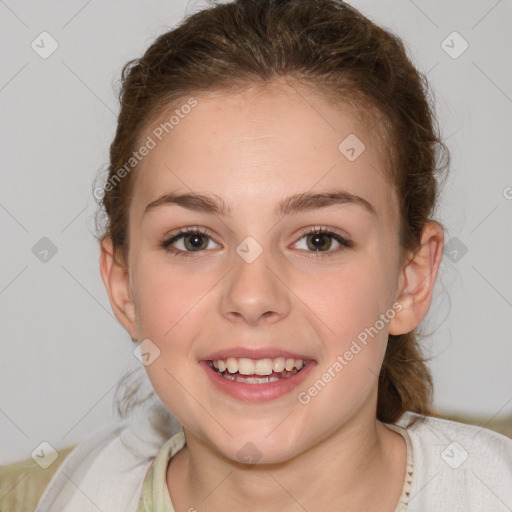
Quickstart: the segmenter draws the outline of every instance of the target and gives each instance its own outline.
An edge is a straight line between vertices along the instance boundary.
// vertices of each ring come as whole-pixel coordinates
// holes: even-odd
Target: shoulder
[[[473,425],[447,419],[421,415],[409,412],[402,418],[402,425],[406,427],[409,420],[416,420],[414,424],[407,429],[411,437],[415,439],[417,444],[441,448],[448,442],[447,449],[453,442],[453,450],[460,452],[460,458],[464,458],[464,451],[467,452],[468,460],[470,455],[483,461],[489,461],[489,457],[497,454],[501,461],[512,462],[512,439],[499,433],[481,426]],[[445,458],[450,458],[452,454],[449,448],[445,453],[443,448],[441,455]]]
[[[456,421],[407,412],[397,424],[406,428],[410,438],[413,455],[413,487],[410,494],[417,494],[416,502],[422,506],[433,505],[456,511],[485,510],[479,506],[498,511],[503,507],[512,506],[512,439],[483,427],[461,423]],[[416,420],[413,425],[407,426],[412,420]]]
[[[40,503],[44,496],[54,497],[56,489],[63,486],[68,480],[62,473],[64,469],[71,470],[81,465],[85,469],[89,457],[95,457],[109,439],[116,436],[121,429],[118,423],[105,426],[96,430],[88,437],[75,444],[56,450],[57,458],[50,464],[40,464],[36,461],[38,457],[36,452],[34,458],[30,457],[7,465],[0,466],[0,512],[23,512],[34,511]]]
[[[126,418],[109,421],[80,441],[57,470],[37,504],[36,512],[71,510],[85,512],[135,510],[139,502],[143,482],[150,466],[158,452],[167,440],[169,432],[178,424],[173,421],[159,422],[158,410],[144,409]],[[162,403],[161,410],[165,409]]]
[[[57,450],[57,458],[52,464],[46,467],[40,466],[33,458],[29,458],[9,464],[0,466],[0,512],[24,512],[30,510],[34,510],[39,499],[48,485],[53,476],[59,467],[76,445],[72,445]]]

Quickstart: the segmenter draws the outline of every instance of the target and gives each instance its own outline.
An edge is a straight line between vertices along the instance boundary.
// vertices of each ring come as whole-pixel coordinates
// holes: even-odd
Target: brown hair
[[[359,117],[377,139],[386,159],[385,178],[391,182],[397,193],[401,215],[400,240],[403,257],[418,248],[422,229],[433,213],[437,196],[436,175],[448,167],[449,153],[438,134],[437,124],[429,96],[431,92],[426,77],[415,68],[407,56],[403,43],[398,37],[371,22],[354,8],[338,0],[238,0],[204,9],[186,18],[175,28],[159,36],[141,58],[129,61],[123,68],[119,97],[121,106],[115,137],[110,147],[109,181],[130,158],[145,127],[195,92],[234,90],[257,84],[262,85],[284,80],[307,86],[329,101],[355,109]],[[379,379],[377,417],[381,422],[395,423],[407,410],[426,415],[432,415],[432,380],[415,333],[390,335]],[[110,237],[121,262],[126,265],[128,252],[128,213],[134,178],[132,171],[112,186],[103,188],[102,204],[107,221],[98,238]],[[439,155],[446,157],[445,166],[439,165]]]

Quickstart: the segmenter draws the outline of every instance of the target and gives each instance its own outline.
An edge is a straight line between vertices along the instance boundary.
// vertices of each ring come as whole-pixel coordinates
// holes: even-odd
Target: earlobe
[[[435,283],[442,257],[444,238],[442,227],[436,222],[430,221],[423,227],[421,238],[421,245],[404,266],[399,277],[396,302],[401,303],[401,308],[390,323],[389,334],[396,335],[408,333],[415,329],[426,315],[430,306]]]
[[[106,238],[101,241],[100,248],[100,270],[102,279],[106,288],[113,311],[116,317],[134,340],[136,339],[136,324],[135,309],[130,286],[128,268],[120,262],[114,256],[113,243],[111,238]]]

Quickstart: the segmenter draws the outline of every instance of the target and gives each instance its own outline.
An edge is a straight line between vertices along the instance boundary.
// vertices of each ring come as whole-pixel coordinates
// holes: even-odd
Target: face
[[[375,416],[378,376],[385,351],[399,276],[398,205],[394,189],[384,180],[384,158],[373,139],[348,109],[332,105],[310,91],[280,84],[265,89],[254,87],[239,93],[204,93],[193,96],[198,103],[159,141],[153,132],[158,122],[141,134],[140,142],[150,136],[157,144],[139,164],[129,213],[129,276],[135,309],[137,339],[150,341],[151,363],[145,367],[158,395],[184,427],[209,447],[234,461],[241,460],[245,450],[257,452],[260,463],[286,461],[338,431],[342,427]],[[265,373],[269,364],[280,372],[280,355],[286,359],[301,359],[308,362],[297,375],[269,383],[242,383],[219,376],[207,361],[231,357],[248,359]],[[202,200],[191,197],[171,199],[181,194],[207,196]]]

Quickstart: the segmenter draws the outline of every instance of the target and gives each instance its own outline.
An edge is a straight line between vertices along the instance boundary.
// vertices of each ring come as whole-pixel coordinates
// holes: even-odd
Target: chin
[[[228,435],[224,436],[222,444],[214,443],[215,447],[224,457],[228,458],[234,462],[243,464],[248,466],[283,463],[295,457],[298,453],[298,447],[296,442],[288,436],[276,435],[271,439],[272,433],[267,439],[258,432],[249,432],[243,435],[238,435],[233,438]]]

